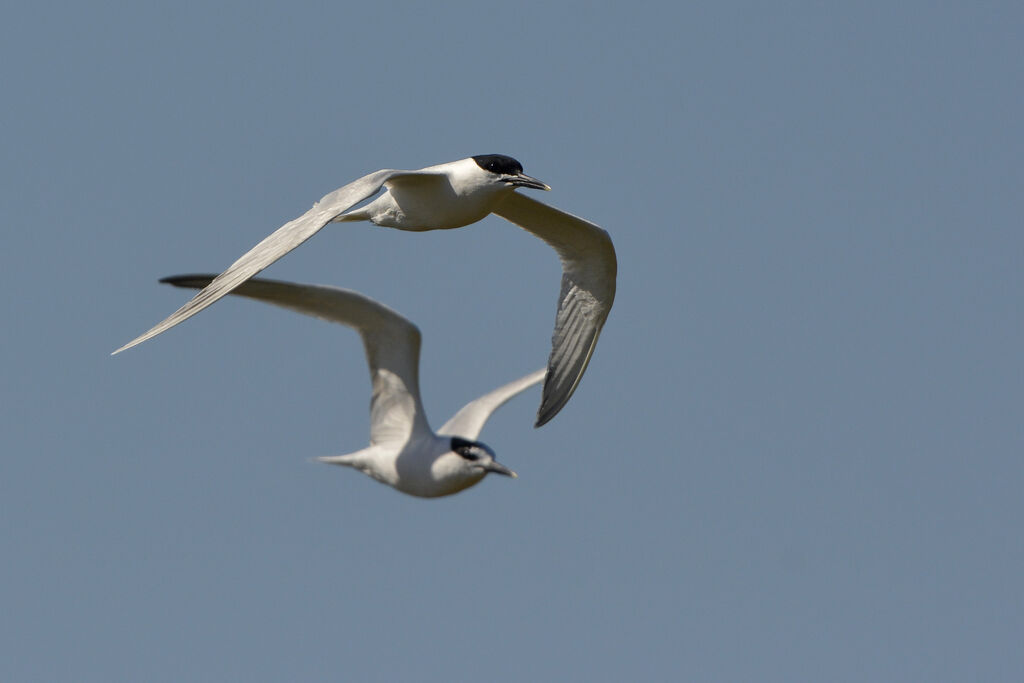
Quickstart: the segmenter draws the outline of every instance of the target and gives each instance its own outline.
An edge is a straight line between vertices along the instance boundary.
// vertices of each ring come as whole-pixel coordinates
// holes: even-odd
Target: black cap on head
[[[485,453],[489,455],[493,458],[494,454],[492,450],[482,443],[468,440],[458,437],[451,437],[451,450],[464,458],[471,461],[476,461]]]
[[[472,159],[483,169],[497,174],[512,175],[522,174],[523,170],[522,165],[515,159],[506,155],[494,154],[473,156]]]

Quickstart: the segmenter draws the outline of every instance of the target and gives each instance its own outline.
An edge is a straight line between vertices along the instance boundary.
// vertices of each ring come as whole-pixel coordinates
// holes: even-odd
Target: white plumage
[[[552,419],[571,398],[589,362],[614,299],[617,267],[615,251],[608,233],[592,223],[515,192],[515,188],[551,189],[540,181],[524,174],[518,161],[504,155],[482,155],[412,171],[386,169],[371,173],[323,197],[305,214],[289,222],[256,245],[165,320],[114,352],[126,350],[167,330],[209,306],[314,235],[328,223],[366,220],[381,226],[413,231],[459,228],[477,221],[493,212],[542,239],[558,253],[564,268],[548,366],[536,427]],[[384,188],[384,193],[361,208],[352,209]]]
[[[350,454],[317,458],[324,462],[352,467],[404,493],[421,497],[438,497],[452,494],[478,483],[489,471],[514,477],[515,473],[495,461],[493,450],[476,440],[490,415],[505,402],[544,378],[545,370],[541,369],[495,390],[469,403],[461,409],[435,434],[428,424],[421,401],[418,380],[421,334],[414,324],[388,307],[357,292],[332,287],[300,284],[262,279],[250,279],[231,290],[234,294],[262,301],[356,329],[362,338],[372,381],[372,391],[369,447]],[[215,279],[213,275],[180,275],[161,280],[175,286],[200,289]]]

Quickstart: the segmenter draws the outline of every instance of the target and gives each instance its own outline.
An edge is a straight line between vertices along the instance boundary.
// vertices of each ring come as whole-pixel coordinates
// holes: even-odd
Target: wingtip
[[[549,368],[546,375],[542,393],[542,398],[534,427],[539,428],[551,421],[567,404],[575,392],[583,372],[578,373],[574,381],[567,390],[558,386],[557,380],[553,381],[553,370]]]
[[[200,289],[213,280],[215,276],[206,274],[183,274],[163,277],[159,279],[159,283],[185,288]],[[174,315],[112,352],[111,356],[116,355],[154,337],[190,316],[191,314],[168,326],[167,322],[175,316]]]
[[[541,427],[549,422],[559,413],[566,403],[568,399],[550,403],[543,401],[538,411],[534,427],[536,429]]]
[[[113,351],[110,355],[113,356],[117,355],[122,352],[135,346],[145,339],[141,337],[135,339]]]
[[[193,274],[182,274],[166,276],[159,279],[159,283],[189,289],[200,289],[204,287],[214,280],[216,276],[211,274]]]

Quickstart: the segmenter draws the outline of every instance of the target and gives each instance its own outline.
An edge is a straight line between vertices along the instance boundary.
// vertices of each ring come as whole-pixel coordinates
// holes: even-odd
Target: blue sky
[[[12,7],[0,26],[2,173],[4,352],[0,504],[4,547],[0,674],[5,680],[475,680],[904,681],[1019,680],[1024,674],[1024,497],[1023,193],[1022,10],[1007,4],[632,3],[619,8],[580,3],[374,3],[355,10],[342,3],[106,3]],[[511,155],[554,189],[541,199],[607,227],[619,253],[618,297],[587,375],[567,408],[544,429],[532,429],[538,389],[499,410],[481,436],[521,478],[492,478],[448,500],[408,499],[354,472],[313,464],[310,457],[353,451],[367,442],[369,380],[355,333],[254,303],[226,299],[176,329],[114,358],[107,354],[172,312],[188,295],[155,282],[175,272],[216,272],[328,191],[379,167],[415,168],[492,151]],[[267,271],[266,276],[355,288],[406,314],[423,329],[423,401],[435,427],[471,398],[545,363],[561,270],[550,248],[498,218],[459,230],[414,235],[357,224],[330,227]]]

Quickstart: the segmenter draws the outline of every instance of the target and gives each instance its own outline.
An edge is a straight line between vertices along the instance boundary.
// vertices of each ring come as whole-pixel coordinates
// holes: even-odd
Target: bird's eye
[[[470,461],[477,461],[480,457],[480,450],[476,445],[469,441],[458,437],[452,437],[451,444],[452,451],[464,458]]]

